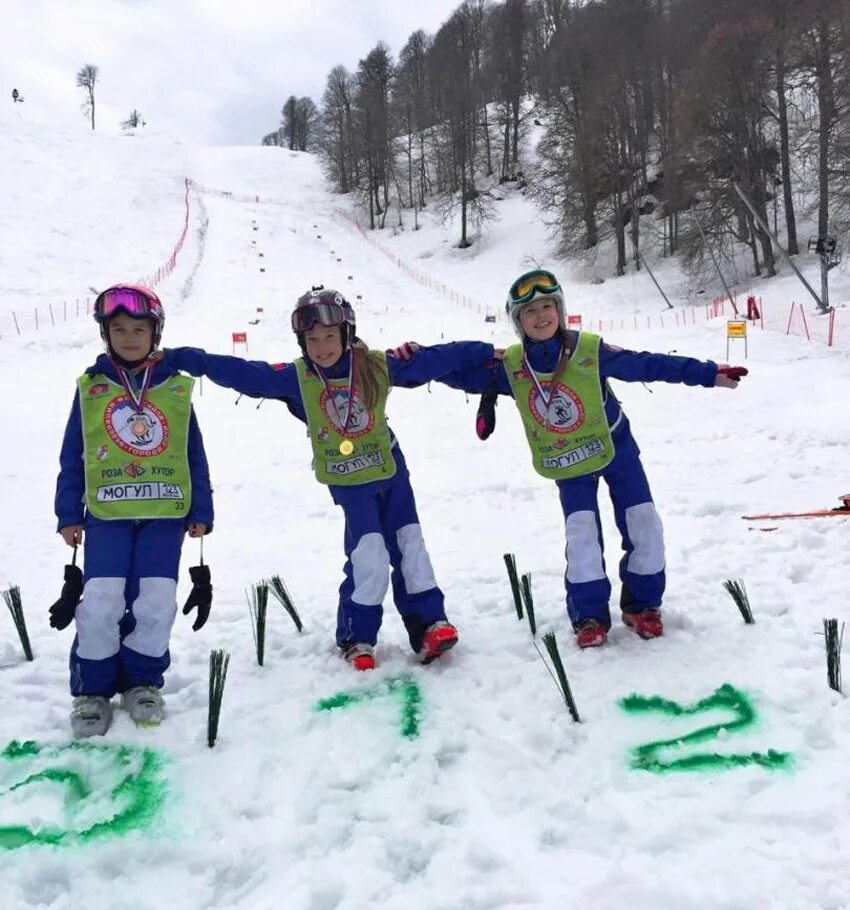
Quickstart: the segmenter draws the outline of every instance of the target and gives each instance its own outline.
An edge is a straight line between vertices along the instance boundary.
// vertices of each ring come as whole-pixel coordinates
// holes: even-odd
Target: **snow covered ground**
[[[743,522],[744,513],[829,506],[850,487],[850,355],[774,330],[750,334],[747,378],[736,392],[619,384],[664,519],[668,550],[667,635],[642,643],[616,621],[607,648],[579,653],[573,644],[563,605],[563,521],[553,485],[532,473],[516,410],[502,400],[495,436],[482,445],[472,432],[476,402],[440,386],[393,392],[388,411],[411,468],[425,537],[462,642],[444,659],[424,669],[410,657],[400,621],[388,600],[375,674],[356,676],[335,654],[332,631],[342,563],[342,514],[311,476],[305,431],[280,403],[243,401],[205,381],[196,403],[216,488],[216,528],[204,547],[216,587],[213,619],[198,635],[178,616],[165,690],[170,715],[159,731],[137,731],[121,711],[104,742],[69,749],[67,658],[72,632],[54,633],[46,622],[69,552],[55,533],[52,503],[60,440],[78,375],[100,351],[98,334],[84,307],[92,288],[152,273],[167,260],[183,225],[183,177],[235,195],[192,191],[189,234],[172,273],[158,288],[168,311],[164,342],[230,353],[232,331],[247,331],[250,357],[278,361],[298,354],[287,318],[296,296],[315,282],[339,287],[355,302],[360,333],[372,346],[469,338],[511,342],[506,322],[486,323],[475,302],[498,312],[508,283],[533,258],[556,267],[528,201],[511,194],[483,243],[462,253],[427,215],[422,230],[379,239],[410,268],[405,272],[341,218],[311,156],[266,148],[191,149],[157,135],[93,135],[83,127],[40,124],[17,112],[0,116],[0,369],[4,434],[0,487],[7,528],[0,543],[0,587],[20,584],[36,660],[25,662],[8,614],[0,618],[0,907],[286,910],[514,910],[850,909],[850,712],[847,700],[826,686],[822,618],[848,619],[849,519],[769,523]],[[539,631],[555,631],[583,721],[572,723],[523,623],[516,620],[502,558],[509,551],[532,577]],[[596,318],[655,317],[665,308],[645,274],[589,286],[578,269],[567,281],[571,309]],[[677,325],[653,319],[605,336],[623,346],[726,360],[724,319]],[[306,624],[300,636],[282,610],[271,608],[265,667],[256,665],[245,590],[274,572],[283,575]],[[212,647],[232,653],[217,745],[206,747],[207,663]],[[632,768],[638,746],[679,738],[716,723],[723,729],[702,743],[661,748],[656,772]],[[687,714],[627,712],[620,702],[632,693],[704,708]],[[761,762],[677,771],[683,757],[765,754]],[[746,627],[721,583],[744,578],[757,620]],[[785,277],[751,289],[780,307],[805,296]],[[73,831],[60,846],[10,846],[31,831]],[[612,575],[620,548],[609,505],[601,493]],[[322,712],[318,702],[342,691],[374,697]],[[850,280],[842,269],[832,273],[833,303],[846,302]],[[428,286],[428,278],[468,296],[464,307]],[[186,541],[180,600],[199,546]],[[404,701],[419,697],[418,725],[402,724]],[[685,286],[669,263],[658,272],[670,287]]]

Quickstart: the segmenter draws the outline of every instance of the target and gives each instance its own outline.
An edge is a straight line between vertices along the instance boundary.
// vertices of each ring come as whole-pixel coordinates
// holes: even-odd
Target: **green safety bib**
[[[516,403],[521,415],[535,470],[544,477],[557,480],[585,475],[601,470],[612,461],[615,450],[605,410],[599,371],[600,336],[580,332],[576,345],[557,383],[553,389],[554,373],[536,373],[537,385],[523,360],[523,346],[519,344],[508,347],[503,361]]]
[[[85,500],[88,511],[99,519],[185,518],[191,506],[191,477],[188,456],[189,423],[194,380],[179,373],[146,391],[142,409],[138,407],[122,386],[103,375],[90,376],[85,374],[78,379],[84,446]]]
[[[370,352],[368,356],[376,358],[384,369],[380,371],[378,401],[373,411],[367,411],[355,393],[350,418],[348,412],[350,393],[348,379],[327,379],[327,388],[319,375],[309,367],[302,357],[295,361],[300,391],[306,414],[309,435],[313,451],[313,467],[317,480],[323,484],[344,485],[358,485],[390,478],[396,473],[396,464],[391,451],[391,439],[385,416],[385,408],[389,390],[386,356],[380,352]]]

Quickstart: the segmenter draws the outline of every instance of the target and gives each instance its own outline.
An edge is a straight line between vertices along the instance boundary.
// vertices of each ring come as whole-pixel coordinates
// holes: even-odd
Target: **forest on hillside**
[[[433,35],[416,30],[396,55],[382,41],[366,52],[352,72],[340,63],[329,72],[321,101],[291,96],[283,106],[281,125],[262,142],[320,153],[329,179],[338,192],[357,194],[370,228],[384,228],[392,211],[417,213],[428,205],[459,218],[459,247],[469,246],[493,211],[492,188],[504,183],[517,185],[534,198],[563,252],[576,255],[610,239],[616,250],[616,275],[645,247],[657,255],[680,255],[686,264],[699,263],[706,254],[732,259],[745,248],[754,275],[773,276],[777,265],[773,232],[792,255],[807,244],[798,234],[798,220],[816,224],[818,238],[842,237],[850,223],[850,5],[844,0],[563,0],[464,0]]]

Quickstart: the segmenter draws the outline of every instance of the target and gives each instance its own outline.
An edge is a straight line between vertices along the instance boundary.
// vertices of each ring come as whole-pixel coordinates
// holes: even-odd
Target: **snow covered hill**
[[[849,618],[850,522],[847,518],[769,524],[742,521],[743,513],[829,506],[850,487],[850,358],[845,350],[770,331],[751,333],[747,377],[737,392],[619,384],[665,524],[668,552],[667,635],[643,643],[616,622],[607,648],[577,652],[563,604],[563,520],[554,487],[532,472],[516,409],[503,399],[495,435],[483,445],[472,431],[476,402],[441,386],[392,392],[387,412],[409,462],[425,538],[461,640],[455,651],[425,669],[410,656],[399,618],[388,598],[375,673],[356,675],[335,653],[333,633],[342,562],[342,514],[312,477],[304,429],[279,402],[241,400],[205,381],[196,403],[216,489],[216,528],[204,545],[216,589],[213,619],[199,634],[178,615],[165,691],[169,717],[158,731],[136,730],[121,711],[105,739],[73,748],[68,730],[67,651],[73,634],[49,629],[46,608],[58,595],[68,551],[55,533],[52,503],[61,436],[78,375],[100,352],[99,334],[84,308],[92,288],[152,274],[168,260],[184,224],[185,177],[191,178],[188,233],[173,270],[158,287],[168,313],[164,342],[230,353],[233,332],[247,331],[249,357],[279,362],[298,355],[288,320],[295,298],[315,282],[341,288],[356,306],[360,334],[374,347],[467,338],[511,342],[508,324],[484,322],[485,311],[499,312],[508,283],[533,258],[556,267],[526,199],[509,198],[485,243],[461,254],[428,216],[422,231],[378,238],[394,261],[343,219],[312,156],[267,148],[192,149],[154,135],[101,135],[0,114],[0,314],[3,445],[0,484],[6,530],[0,543],[0,586],[20,585],[36,660],[25,662],[9,615],[0,622],[0,908],[170,910],[425,910],[716,910],[850,908],[850,793],[846,787],[850,724],[847,699],[826,687],[822,618]],[[572,723],[523,623],[517,622],[502,558],[509,551],[532,577],[539,632],[556,632],[583,723]],[[726,360],[724,319],[679,325],[654,319],[605,336],[623,346]],[[662,311],[647,275],[592,285],[569,279],[571,309],[611,319]],[[282,574],[306,624],[300,636],[282,610],[271,609],[265,666],[257,667],[245,590],[274,573]],[[231,652],[218,743],[206,747],[207,661],[212,647]],[[744,578],[757,622],[745,627],[721,582]],[[619,541],[603,488],[609,572],[615,578]],[[199,544],[186,541],[179,597],[183,601]],[[20,844],[34,832],[70,831],[60,845]],[[682,770],[681,758],[708,756],[704,770]],[[360,697],[334,707],[327,699],[343,691]],[[688,735],[714,725],[722,729],[695,743]],[[840,272],[834,284],[836,303],[850,284]],[[779,294],[777,282],[752,289],[765,296]],[[650,756],[654,771],[634,767]]]

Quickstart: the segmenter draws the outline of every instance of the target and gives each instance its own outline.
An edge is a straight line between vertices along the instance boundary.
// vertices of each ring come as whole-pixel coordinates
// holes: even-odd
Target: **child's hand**
[[[499,348],[494,348],[493,356],[495,360],[502,361],[505,355],[505,349]]]
[[[196,538],[204,536],[207,532],[207,526],[205,523],[197,522],[192,522],[188,524],[187,530],[189,537]]]
[[[72,525],[61,528],[59,532],[66,544],[71,547],[81,544],[83,539],[83,525]]]
[[[719,364],[717,374],[715,381],[715,387],[720,387],[734,389],[738,387],[740,379],[748,374],[748,369],[744,367],[733,366],[726,364]]]
[[[394,349],[387,349],[385,353],[397,359],[410,360],[414,353],[420,350],[420,344],[413,342],[406,342]]]

